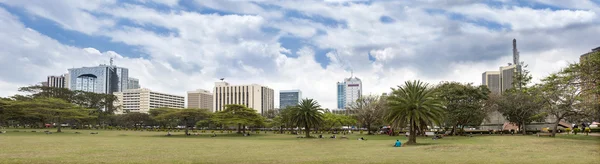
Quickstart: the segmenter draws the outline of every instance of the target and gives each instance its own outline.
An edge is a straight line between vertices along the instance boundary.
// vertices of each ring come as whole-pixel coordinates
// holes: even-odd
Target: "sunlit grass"
[[[217,138],[206,134],[198,136],[186,136],[181,132],[168,137],[162,132],[106,131],[101,131],[96,135],[92,135],[89,130],[78,130],[82,134],[74,134],[75,130],[67,130],[63,133],[46,134],[39,130],[35,133],[20,128],[20,133],[9,129],[7,134],[0,134],[0,163],[595,163],[600,161],[600,138],[581,135],[560,136],[556,138],[527,136],[494,136],[450,137],[438,140],[427,138],[418,138],[419,145],[397,148],[391,147],[397,138],[404,142],[408,139],[403,136],[385,136],[349,135],[350,139],[298,139],[295,135],[263,134],[253,134],[249,137],[233,134],[218,134]],[[355,140],[361,136],[368,141]],[[331,133],[323,135],[328,138]]]

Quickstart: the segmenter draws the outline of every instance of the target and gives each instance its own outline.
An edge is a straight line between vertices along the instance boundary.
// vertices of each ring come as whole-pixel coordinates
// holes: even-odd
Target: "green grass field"
[[[17,129],[22,132],[15,132],[9,128],[7,134],[0,134],[0,163],[473,163],[598,163],[600,159],[600,137],[563,135],[556,138],[527,136],[495,136],[449,137],[439,140],[424,138],[418,138],[419,145],[397,148],[391,147],[397,138],[404,142],[408,139],[403,136],[364,136],[368,141],[355,140],[362,135],[349,135],[350,140],[336,139],[297,139],[295,135],[268,134],[252,135],[248,137],[223,134],[213,138],[208,135],[194,136],[184,136],[183,132],[167,137],[164,132],[100,131],[98,135],[91,135],[89,130],[78,130],[83,134],[75,134],[73,130],[48,135],[39,130],[35,133],[30,129]]]

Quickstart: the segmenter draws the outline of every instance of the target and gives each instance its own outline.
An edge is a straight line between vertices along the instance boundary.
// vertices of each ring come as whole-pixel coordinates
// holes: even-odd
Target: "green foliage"
[[[188,130],[189,128],[194,126],[198,121],[203,120],[207,120],[210,118],[211,114],[207,109],[198,109],[191,108],[187,109],[167,110],[170,112],[162,113],[154,117],[158,120],[169,120],[174,121],[178,123],[177,125],[182,125],[186,127],[185,130],[185,134],[188,134]]]
[[[21,101],[9,101],[5,100],[2,102],[3,106],[7,119],[18,120],[27,123],[37,123],[41,125],[48,123],[56,123],[58,126],[57,132],[61,132],[61,128],[60,124],[64,123],[70,120],[79,121],[90,117],[88,114],[89,110],[79,107],[73,104],[67,102],[61,99],[53,98],[34,98],[29,100]]]
[[[565,128],[565,130],[567,133],[568,134],[573,130],[570,128]]]
[[[243,105],[231,104],[232,105],[227,105],[223,111],[220,111],[214,114],[211,119],[213,121],[216,123],[226,125],[238,125],[238,133],[241,132],[240,125],[255,125],[259,126],[264,124],[265,119],[253,109],[247,107]]]
[[[322,127],[330,130],[339,128],[344,125],[354,125],[356,122],[356,120],[349,116],[345,115],[330,113],[329,112],[324,114],[323,115],[323,122]]]
[[[581,132],[581,129],[579,128],[574,128],[573,131],[574,134],[577,135],[577,133]]]
[[[142,113],[132,112],[133,113],[129,113],[118,115],[116,117],[116,121],[117,125],[124,127],[131,128],[142,128],[143,126],[152,124],[154,122],[152,118],[147,114],[146,113]]]
[[[385,115],[384,120],[396,127],[404,127],[408,123],[410,131],[409,141],[406,144],[416,144],[416,135],[417,129],[422,130],[426,129],[427,125],[440,124],[444,116],[444,107],[442,102],[439,98],[435,96],[434,89],[430,88],[427,84],[420,81],[407,81],[403,86],[399,86],[396,90],[392,88],[392,93],[388,98],[388,109]]]
[[[488,98],[490,91],[484,86],[475,87],[470,84],[463,84],[456,82],[444,82],[436,88],[436,95],[443,100],[446,112],[445,123],[453,127],[452,131],[455,131],[455,127],[474,126],[479,126],[487,116],[488,112],[483,104]]]
[[[310,137],[310,128],[318,126],[322,124],[324,119],[321,107],[318,102],[312,99],[303,99],[299,104],[291,109],[289,114],[290,118],[290,122],[294,124],[305,128],[305,133],[307,138]]]

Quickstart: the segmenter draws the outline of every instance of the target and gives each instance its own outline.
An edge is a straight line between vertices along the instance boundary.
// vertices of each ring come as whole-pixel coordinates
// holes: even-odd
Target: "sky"
[[[223,78],[232,85],[256,83],[273,88],[277,96],[279,90],[300,89],[305,97],[315,99],[325,108],[336,109],[336,83],[354,75],[362,80],[364,94],[380,95],[409,80],[421,80],[434,85],[446,80],[481,85],[483,71],[493,71],[512,62],[512,40],[516,38],[522,61],[527,64],[535,82],[567,65],[578,61],[579,56],[600,45],[600,2],[596,0],[448,0],[357,1],[339,0],[312,1],[238,0],[234,1],[214,0],[30,0],[26,1],[0,0],[0,97],[18,94],[18,88],[43,82],[47,76],[67,73],[68,68],[108,64],[113,57],[115,65],[128,68],[130,77],[139,78],[141,86],[155,91],[183,96],[188,91],[199,89],[213,90],[214,83]],[[275,106],[279,104],[276,95]]]

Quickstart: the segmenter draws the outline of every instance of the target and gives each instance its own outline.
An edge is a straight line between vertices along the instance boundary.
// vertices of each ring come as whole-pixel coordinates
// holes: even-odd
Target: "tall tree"
[[[173,118],[167,117],[157,117],[168,113],[173,112],[181,109],[168,108],[164,107],[162,108],[157,108],[151,109],[149,110],[149,114],[156,122],[161,128],[166,128],[170,126],[175,126]]]
[[[133,113],[129,113],[117,115],[116,122],[120,125],[124,127],[129,127],[140,128],[144,126],[144,125],[151,124],[153,121],[150,116],[150,115],[145,113],[131,112]]]
[[[435,96],[434,91],[428,84],[420,81],[408,81],[402,86],[400,86],[396,89],[392,88],[392,93],[388,98],[388,109],[385,115],[384,119],[395,126],[404,126],[403,123],[409,122],[409,129],[410,133],[408,142],[405,144],[416,144],[417,129],[424,129],[428,125],[437,124],[439,125],[444,116],[444,107],[441,100]]]
[[[349,107],[349,109],[354,116],[361,125],[366,127],[369,135],[373,134],[372,133],[372,124],[376,124],[381,122],[381,117],[383,116],[383,112],[385,107],[384,100],[382,100],[377,96],[364,96],[358,99],[353,103]]]
[[[290,112],[291,122],[299,126],[303,126],[306,134],[305,134],[308,139],[310,136],[310,129],[311,127],[315,127],[322,124],[323,122],[323,112],[320,105],[319,106],[318,102],[312,99],[303,99],[298,105],[292,108]]]
[[[436,88],[437,92],[436,92],[439,97],[444,100],[444,104],[446,113],[445,122],[452,127],[451,133],[456,134],[456,127],[473,126],[479,126],[483,121],[487,115],[487,111],[483,104],[485,100],[487,100],[490,91],[484,86],[475,87],[470,84],[463,84],[456,82],[444,82]]]
[[[212,120],[217,123],[224,125],[237,125],[237,133],[242,133],[242,129],[245,133],[245,125],[257,125],[262,124],[264,120],[262,116],[256,112],[256,110],[247,107],[243,105],[232,104],[226,106],[224,110],[216,113],[212,116]],[[244,125],[244,128],[241,127]]]

